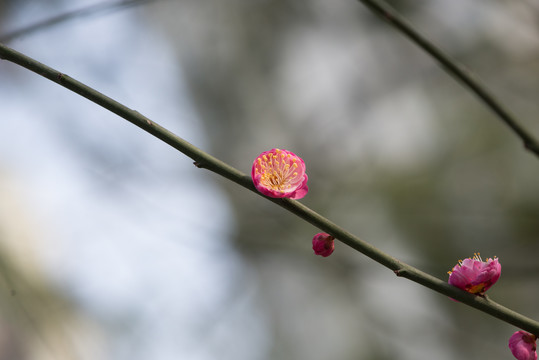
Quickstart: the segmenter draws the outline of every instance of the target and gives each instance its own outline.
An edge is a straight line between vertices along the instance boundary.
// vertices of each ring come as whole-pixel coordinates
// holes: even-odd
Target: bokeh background
[[[61,87],[4,60],[0,64],[0,360],[126,359],[248,359],[393,359],[512,359],[506,343],[515,328],[408,281],[341,244],[330,258],[314,257],[310,242],[317,229],[252,193],[193,165],[191,160],[125,121]],[[492,299],[538,320],[539,268],[539,163],[496,117],[414,45],[356,1],[194,0],[113,1],[75,0],[1,0],[0,5],[0,41],[91,86],[143,114],[215,156],[248,174],[253,159],[261,152],[277,146],[298,153],[307,163],[310,193],[301,201],[369,242],[401,260],[443,279],[457,261],[479,251],[485,257],[498,256],[503,267],[501,280],[489,292]],[[390,2],[437,45],[473,70],[534,135],[539,138],[539,4],[534,0],[512,1],[399,1]]]

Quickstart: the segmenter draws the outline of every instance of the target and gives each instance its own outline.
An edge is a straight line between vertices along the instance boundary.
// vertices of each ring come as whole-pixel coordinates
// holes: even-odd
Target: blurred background
[[[318,230],[268,201],[211,173],[194,167],[191,160],[120,118],[57,85],[4,60],[0,66],[0,360],[126,359],[241,359],[252,360],[279,359],[512,359],[506,342],[516,328],[405,280],[339,242],[330,258],[313,256],[310,239]],[[495,301],[538,320],[539,277],[539,160],[525,151],[516,137],[488,110],[420,50],[356,1],[174,0],[0,0],[0,41],[85,83],[145,115],[199,147],[248,174],[254,157],[276,146],[298,153],[307,163],[310,192],[301,202],[395,257],[443,279],[458,260],[480,252],[484,258],[498,256],[503,267],[502,277],[488,293]],[[423,33],[456,59],[470,67],[534,135],[539,138],[539,4],[535,1],[398,1],[390,2]]]

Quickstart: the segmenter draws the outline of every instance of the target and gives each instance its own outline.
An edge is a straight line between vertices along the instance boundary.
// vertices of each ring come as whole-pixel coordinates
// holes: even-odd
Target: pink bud
[[[314,236],[312,241],[313,249],[316,255],[320,255],[324,257],[331,255],[334,250],[334,237],[326,233],[319,233]]]
[[[290,151],[278,149],[272,149],[261,154],[254,160],[251,173],[254,184],[258,191],[267,196],[274,198],[285,198],[298,199],[302,198],[307,194],[308,190],[307,182],[308,178],[305,172],[305,164],[302,159]]]
[[[471,258],[468,258],[464,260],[459,260],[459,263],[453,267],[452,271],[447,272],[450,274],[448,282],[452,285],[473,294],[483,295],[499,278],[501,274],[501,265],[495,256],[494,259],[488,258],[487,261],[483,261],[478,253]]]
[[[536,345],[536,336],[528,333],[524,331],[517,331],[510,337],[509,342],[509,347],[514,357],[519,360],[537,360]]]

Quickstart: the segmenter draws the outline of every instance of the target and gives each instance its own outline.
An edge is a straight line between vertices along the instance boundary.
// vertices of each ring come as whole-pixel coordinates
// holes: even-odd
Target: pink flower
[[[453,267],[452,271],[447,272],[450,274],[448,282],[450,284],[473,294],[483,295],[499,278],[501,273],[501,266],[496,257],[494,259],[488,258],[486,262],[481,259],[479,252],[471,258],[467,258],[464,260],[459,260],[459,263]]]
[[[528,333],[524,331],[517,331],[510,337],[509,342],[509,347],[514,357],[520,360],[537,360],[536,345],[536,336]]]
[[[313,249],[316,255],[320,255],[324,257],[331,255],[334,250],[334,237],[326,233],[319,233],[314,236],[312,241]]]
[[[305,164],[302,159],[290,151],[278,149],[272,149],[261,154],[254,160],[251,173],[254,184],[258,191],[267,196],[274,198],[283,198],[300,199],[304,197],[308,191],[307,182],[308,178],[305,172]]]

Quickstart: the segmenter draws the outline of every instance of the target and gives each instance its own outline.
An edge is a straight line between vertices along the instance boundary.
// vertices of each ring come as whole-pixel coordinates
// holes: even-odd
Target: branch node
[[[394,272],[397,277],[401,277],[405,276],[405,275],[407,272],[407,270],[403,268],[395,270],[394,271]]]

